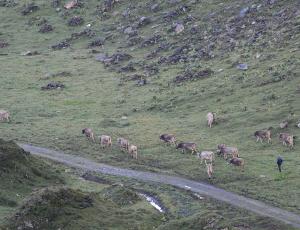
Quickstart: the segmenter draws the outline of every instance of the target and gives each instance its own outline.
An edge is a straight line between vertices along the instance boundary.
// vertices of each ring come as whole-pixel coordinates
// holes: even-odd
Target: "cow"
[[[212,162],[214,158],[214,152],[210,151],[201,151],[203,152],[199,152],[198,151],[197,156],[201,161],[201,165],[204,159],[205,164],[207,165],[207,164],[206,160],[210,160],[208,161]]]
[[[94,143],[95,141],[93,132],[91,128],[85,128],[82,130],[82,134],[86,134],[85,135],[88,139],[92,139]]]
[[[267,140],[268,143],[272,142],[271,141],[271,131],[269,130],[258,130],[260,131],[256,131],[254,134],[255,138],[256,136],[256,141],[257,143],[260,139],[261,143],[262,143],[263,140]]]
[[[167,143],[170,143],[175,145],[176,147],[176,139],[175,135],[171,134],[164,134],[160,135],[159,139]]]
[[[298,128],[300,128],[300,121],[297,125]]]
[[[130,144],[128,148],[128,152],[131,156],[132,157],[136,159],[137,159],[137,146]]]
[[[211,128],[215,118],[214,114],[211,112],[209,112],[206,117],[207,117],[207,122],[209,127]]]
[[[212,163],[211,162],[207,164],[206,163],[207,171],[207,172],[209,179],[212,177],[213,171]]]
[[[196,153],[196,144],[191,142],[183,142],[179,143],[176,147],[176,149],[180,149],[182,150],[182,154],[183,153],[188,150],[191,151],[192,155],[195,151]]]
[[[218,146],[218,150],[217,152],[223,155],[224,159],[226,160],[228,155],[232,155],[232,157],[239,157],[238,149],[235,147],[228,147],[224,144],[219,144]]]
[[[294,145],[294,136],[289,134],[290,133],[280,133],[279,136],[279,140],[283,143],[281,144],[286,145],[292,148]]]
[[[121,149],[122,150],[127,150],[128,152],[129,142],[127,139],[123,138],[117,138],[117,144]]]
[[[10,116],[9,112],[4,110],[0,110],[0,121],[7,120],[5,121],[10,122]]]
[[[284,121],[279,124],[279,125],[281,129],[287,128],[288,126],[288,121]]]
[[[237,166],[241,167],[242,171],[244,168],[245,163],[244,159],[236,157],[233,157],[229,162],[229,163],[234,165]]]
[[[110,136],[106,135],[102,135],[98,138],[100,139],[100,144],[102,148],[109,147],[113,146],[112,145],[112,140]]]

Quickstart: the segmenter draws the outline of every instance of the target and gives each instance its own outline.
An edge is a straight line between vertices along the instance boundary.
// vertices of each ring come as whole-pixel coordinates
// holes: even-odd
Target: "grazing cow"
[[[244,159],[236,157],[233,157],[230,161],[229,163],[234,165],[237,166],[241,167],[242,171],[244,168],[245,163]]]
[[[129,141],[127,139],[123,138],[117,138],[117,144],[121,149],[122,150],[128,150],[129,145]]]
[[[210,160],[208,161],[212,162],[214,158],[214,153],[211,151],[202,151],[201,153],[199,152],[198,151],[197,156],[201,161],[201,165],[203,161],[204,159],[204,161],[207,166],[206,160]]]
[[[279,125],[281,129],[287,128],[288,126],[288,121],[284,121],[279,124]]]
[[[176,140],[175,135],[171,134],[162,134],[162,136],[161,134],[159,138],[161,138],[159,139],[167,143],[171,143],[175,145],[176,145]]]
[[[0,110],[0,121],[6,120],[8,123],[10,120],[10,116],[9,112],[4,110]]]
[[[207,164],[206,163],[207,171],[207,172],[209,179],[212,177],[213,171],[212,163],[211,162]]]
[[[85,135],[88,139],[92,139],[94,143],[95,141],[93,132],[91,128],[85,128],[82,130],[82,134],[86,134]]]
[[[214,121],[214,114],[211,112],[209,112],[206,117],[207,117],[207,122],[209,127],[211,128]]]
[[[112,140],[110,136],[104,135],[102,135],[98,138],[100,138],[100,144],[102,148],[109,147],[113,146],[112,145]]]
[[[260,140],[262,144],[263,139],[264,140],[265,138],[269,144],[271,141],[271,131],[269,130],[258,130],[260,131],[256,131],[254,134],[254,135],[257,139],[256,138],[256,142]]]
[[[283,160],[281,156],[278,156],[277,159],[277,163],[279,172],[281,173],[281,166],[283,162]]]
[[[297,125],[298,128],[300,128],[300,121]]]
[[[176,147],[176,149],[180,149],[182,150],[182,154],[183,153],[188,150],[191,151],[192,155],[195,151],[196,153],[196,144],[194,143],[186,142],[183,142],[179,143]]]
[[[286,146],[293,147],[294,145],[294,136],[289,134],[290,133],[280,133],[279,135],[279,139],[283,144],[284,145],[288,145]]]
[[[132,157],[136,159],[137,159],[137,146],[130,144],[128,148],[128,152],[131,156]]]
[[[219,144],[218,147],[218,153],[222,154],[223,155],[225,160],[226,160],[228,155],[230,155],[234,158],[235,157],[239,157],[238,149],[235,147],[228,147],[224,144]]]

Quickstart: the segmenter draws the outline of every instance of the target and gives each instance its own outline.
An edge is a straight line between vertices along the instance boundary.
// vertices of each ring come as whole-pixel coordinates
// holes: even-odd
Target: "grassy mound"
[[[51,188],[42,189],[31,194],[30,198],[26,200],[22,206],[8,222],[7,227],[14,229],[83,229],[101,229],[100,225],[105,228],[114,228],[122,226],[122,228],[135,228],[138,226],[142,226],[146,229],[151,228],[148,226],[157,226],[162,222],[161,215],[154,210],[142,207],[146,204],[139,200],[139,204],[133,205],[131,202],[130,206],[121,204],[118,201],[114,202],[105,198],[104,196],[89,193],[85,193],[81,191],[72,189],[65,187],[53,187]],[[120,194],[119,198],[124,200],[127,198]]]
[[[44,187],[53,184],[59,184],[63,183],[63,181],[59,174],[50,169],[48,165],[38,159],[31,156],[30,154],[19,147],[12,141],[5,141],[0,138],[0,188],[1,186],[0,195],[0,219],[2,219],[2,214],[6,214],[11,211],[20,204],[21,201],[34,189],[40,187]]]

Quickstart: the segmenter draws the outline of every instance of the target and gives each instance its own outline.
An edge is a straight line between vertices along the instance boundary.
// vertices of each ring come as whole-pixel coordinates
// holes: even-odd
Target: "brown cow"
[[[132,157],[136,159],[137,159],[137,146],[130,144],[128,148],[128,152],[131,156]]]
[[[0,110],[0,121],[6,120],[8,123],[10,120],[10,116],[9,112],[4,110]]]
[[[109,147],[113,146],[112,145],[112,140],[110,136],[105,135],[101,135],[99,138],[100,140],[100,144],[102,148]]]
[[[176,149],[180,149],[182,150],[182,154],[183,153],[188,150],[191,151],[192,155],[195,151],[196,153],[196,145],[195,143],[187,142],[183,142],[179,143],[176,147]]]
[[[167,143],[170,143],[176,145],[176,139],[175,135],[171,134],[162,134],[161,136],[160,134],[160,138],[159,136],[160,140],[161,140]]]
[[[123,138],[117,138],[117,144],[121,149],[122,150],[128,150],[129,145],[129,141],[127,139]]]
[[[288,145],[286,146],[293,147],[294,145],[294,136],[289,134],[290,133],[280,133],[279,135],[279,139],[283,144],[284,145]]]
[[[207,117],[207,122],[209,127],[211,128],[215,118],[213,117],[215,117],[213,113],[211,112],[209,112],[206,117]]]
[[[82,130],[82,134],[86,134],[85,135],[88,139],[92,139],[94,143],[95,141],[93,132],[91,128],[85,128]]]
[[[237,166],[241,167],[242,171],[244,168],[245,163],[244,159],[236,157],[233,157],[230,161],[229,163],[234,165]]]
[[[202,165],[203,159],[206,165],[207,164],[206,160],[210,161],[211,163],[214,159],[214,152],[210,151],[202,151],[201,153],[199,152],[197,153],[197,157],[202,161],[200,162]]]
[[[228,147],[224,144],[219,144],[218,147],[218,153],[222,154],[223,155],[225,160],[227,159],[227,155],[232,155],[232,157],[239,157],[238,149],[235,147]]]
[[[256,138],[256,142],[260,140],[262,144],[262,141],[266,139],[269,144],[271,141],[271,131],[269,130],[258,130],[260,131],[256,131],[254,134],[254,135],[257,139]]]
[[[209,179],[212,177],[213,171],[212,163],[211,162],[207,164],[206,163],[207,171],[207,172]]]

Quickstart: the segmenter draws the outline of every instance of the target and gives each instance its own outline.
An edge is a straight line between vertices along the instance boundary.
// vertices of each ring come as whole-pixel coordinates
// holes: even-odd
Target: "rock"
[[[177,25],[176,23],[175,29],[174,29],[176,34],[178,34],[182,32],[183,32],[184,28],[184,25],[179,23]]]
[[[41,54],[37,51],[26,51],[20,54],[23,56],[29,56],[37,55]]]
[[[142,86],[147,84],[147,80],[145,79],[141,79],[139,80],[138,80],[136,84],[138,85],[136,86]]]
[[[74,40],[84,36],[90,38],[94,37],[96,35],[95,31],[91,30],[93,29],[87,28],[82,31],[76,33],[72,33],[71,38],[71,40]]]
[[[180,83],[187,81],[192,81],[206,78],[210,76],[214,73],[211,69],[204,69],[206,70],[198,71],[198,72],[190,70],[187,70],[181,75],[176,76],[174,80],[173,78],[173,82],[177,84]]]
[[[130,62],[128,65],[122,67],[120,71],[121,72],[133,72],[137,70],[134,68],[134,64]]]
[[[52,0],[52,3],[51,4],[53,8],[58,8],[60,4],[60,0]]]
[[[78,16],[76,16],[72,17],[70,20],[69,18],[68,25],[71,26],[78,26],[83,24],[84,23],[84,19],[82,17]]]
[[[32,13],[40,9],[39,8],[39,7],[33,3],[29,3],[31,4],[24,5],[22,10],[21,12],[23,16],[24,14],[24,16]]]
[[[118,52],[109,57],[109,56],[102,54],[100,54],[96,56],[96,60],[101,62],[107,65],[116,64],[120,63],[118,62],[126,61],[132,58],[132,56],[126,53],[124,53]]]
[[[4,48],[8,46],[9,44],[7,42],[3,41],[0,40],[0,48]]]
[[[241,9],[239,13],[240,18],[241,17],[244,17],[248,12],[249,14],[249,7],[247,7],[242,9]]]
[[[104,39],[103,38],[99,38],[89,43],[88,47],[103,46],[104,44]]]
[[[50,90],[57,89],[61,89],[65,88],[65,85],[62,84],[57,82],[53,82],[49,83],[45,86],[41,87],[42,90]]]
[[[150,10],[154,12],[158,12],[160,9],[159,4],[155,3],[157,4],[152,5],[150,8]]]
[[[67,41],[64,41],[60,42],[57,44],[51,46],[52,49],[57,50],[66,48],[70,47],[70,45]]]
[[[142,17],[139,19],[138,26],[138,27],[142,27],[147,25],[151,23],[151,19],[148,17]]]
[[[123,32],[125,33],[123,34],[126,34],[132,37],[132,36],[136,36],[137,35],[137,31],[133,29],[134,28],[130,26],[126,28],[125,28]]]
[[[237,69],[242,70],[247,70],[248,69],[248,65],[245,63],[240,63],[242,64],[238,64],[237,67],[236,65]]]
[[[53,31],[53,29],[52,25],[48,24],[44,24],[40,27],[39,32],[41,33],[45,33]]]
[[[105,54],[99,54],[97,55],[96,56],[96,60],[102,62],[103,62],[109,57]]]
[[[13,7],[17,5],[17,2],[14,0],[0,0],[0,7]]]
[[[144,47],[156,44],[157,43],[161,40],[161,36],[159,35],[154,35],[154,36],[147,39],[143,42],[142,41],[141,47]]]

